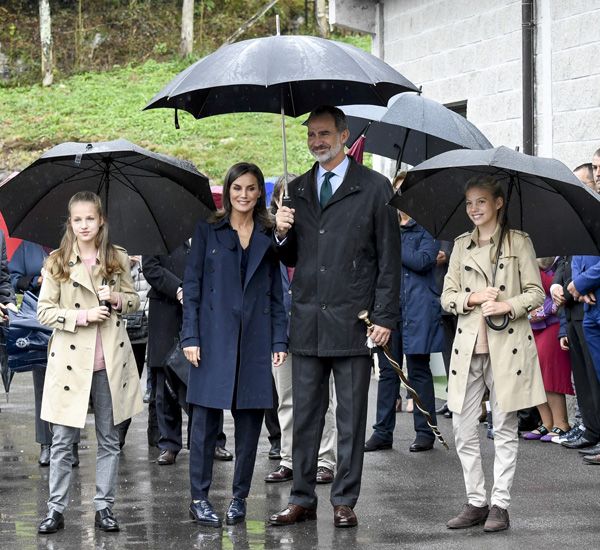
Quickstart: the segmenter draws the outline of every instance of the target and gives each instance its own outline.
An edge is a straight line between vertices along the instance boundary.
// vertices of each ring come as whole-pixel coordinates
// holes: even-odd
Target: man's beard
[[[340,140],[337,145],[333,146],[328,150],[322,153],[318,153],[311,150],[312,156],[321,164],[327,163],[337,156],[342,149],[343,145]]]

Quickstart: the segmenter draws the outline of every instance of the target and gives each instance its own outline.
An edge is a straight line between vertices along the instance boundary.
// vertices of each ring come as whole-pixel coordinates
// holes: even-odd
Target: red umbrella
[[[363,162],[363,153],[364,151],[366,138],[363,133],[352,145],[348,151],[348,155],[354,158],[355,161],[362,164]]]

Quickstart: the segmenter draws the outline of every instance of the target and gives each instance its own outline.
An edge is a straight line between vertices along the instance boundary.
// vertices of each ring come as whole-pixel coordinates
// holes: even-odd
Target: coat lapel
[[[272,244],[271,238],[265,234],[264,229],[261,225],[257,224],[255,228],[249,248],[249,253],[248,262],[244,287],[245,292],[249,282],[256,271],[265,254]]]
[[[69,261],[70,272],[69,274],[70,280],[87,289],[95,295],[97,294],[93,281],[76,248],[74,248],[71,254]]]

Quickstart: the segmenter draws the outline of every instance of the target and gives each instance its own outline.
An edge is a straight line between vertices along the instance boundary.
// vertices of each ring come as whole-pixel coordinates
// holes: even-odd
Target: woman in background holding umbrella
[[[54,533],[64,527],[63,513],[67,505],[71,475],[72,446],[85,423],[90,395],[93,402],[98,448],[96,466],[95,525],[104,531],[119,531],[119,526],[112,513],[120,454],[118,424],[140,412],[143,408],[137,369],[132,350],[121,315],[136,311],[140,303],[131,278],[129,260],[126,251],[109,243],[107,223],[103,215],[100,198],[96,194],[87,191],[76,193],[70,200],[68,206],[69,215],[60,247],[47,258],[38,305],[38,320],[54,330],[49,349],[47,369],[42,402],[41,418],[51,423],[53,433],[50,462],[48,515],[37,528],[40,534]]]
[[[544,296],[534,250],[528,235],[520,231],[502,229],[502,214],[506,201],[502,187],[494,177],[473,177],[467,184],[465,192],[466,212],[476,229],[457,237],[452,253],[441,299],[443,308],[457,315],[458,321],[448,385],[448,407],[453,413],[453,426],[457,450],[462,465],[468,500],[467,504],[458,516],[448,521],[447,527],[453,529],[467,528],[485,522],[484,530],[490,532],[509,528],[508,507],[510,503],[510,490],[515,472],[518,442],[518,427],[517,410],[538,405],[546,401],[536,349],[527,314],[543,303]],[[488,508],[478,434],[478,422],[481,401],[486,385],[490,391],[490,401],[494,418],[495,439],[494,484],[491,494],[491,509]],[[508,325],[501,330],[491,330],[486,323],[486,317],[508,315]]]
[[[211,222],[200,222],[194,234],[183,280],[183,317],[181,343],[185,356],[193,365],[189,374],[187,400],[192,406],[192,425],[190,455],[190,474],[192,501],[189,511],[192,519],[203,525],[219,527],[221,522],[208,499],[212,476],[213,459],[222,409],[231,409],[235,424],[235,468],[232,492],[233,496],[226,514],[226,523],[232,525],[245,520],[246,502],[254,468],[257,447],[265,409],[273,407],[271,357],[276,367],[282,364],[287,355],[287,321],[284,307],[279,263],[273,248],[271,234],[272,222],[266,208],[266,194],[263,174],[257,166],[249,163],[239,163],[232,166],[226,175],[223,190],[223,208]]]

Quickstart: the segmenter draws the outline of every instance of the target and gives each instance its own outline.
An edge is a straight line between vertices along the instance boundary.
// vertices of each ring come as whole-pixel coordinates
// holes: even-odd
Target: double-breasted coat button
[[[65,323],[65,318],[63,316],[59,316],[57,319],[58,322],[61,323]]]
[[[325,233],[325,231],[322,227],[320,230],[319,228],[319,234],[321,234],[321,235]]]
[[[64,390],[67,391],[71,390],[70,389],[69,386],[64,386]]]
[[[508,331],[509,334],[513,334],[514,333],[514,329],[513,328],[509,328]]]
[[[128,383],[124,383],[122,387],[125,388],[127,384]]]
[[[133,303],[132,301],[128,301],[128,306],[131,307],[132,307]]]
[[[80,286],[78,282],[73,282],[73,287],[75,287],[75,288]]]
[[[326,310],[327,309],[327,305],[325,304],[321,304],[321,308],[322,310]]]
[[[531,336],[533,335],[528,335],[528,339],[531,341],[533,337]]]
[[[67,365],[66,369],[70,371],[72,370],[72,366],[68,365]]]
[[[503,263],[500,263],[499,266],[500,269],[503,269],[504,265]]]
[[[118,345],[121,347],[124,347],[124,342],[122,342]]]
[[[513,354],[517,354],[517,350],[518,351],[516,348],[512,350],[512,352]]]
[[[518,375],[520,375],[522,371],[520,370],[519,370],[515,373]]]
[[[70,348],[71,350],[75,350],[76,348],[76,346],[72,344],[71,343]]]
[[[470,288],[468,287],[466,287],[465,290],[466,292],[470,292]]]
[[[322,265],[321,265],[319,269],[320,269],[321,273],[322,272],[326,271],[326,267]]]
[[[127,365],[127,363],[123,363],[122,367],[123,366],[124,369]]]
[[[499,289],[500,291],[504,291],[505,289],[505,285],[500,285]]]
[[[458,354],[459,353],[458,349],[455,348],[454,350],[455,354]]]
[[[456,375],[457,373],[457,371],[455,370],[453,370],[451,371],[453,375]]]
[[[212,254],[216,254],[217,250],[216,249],[212,249],[211,252]]]
[[[80,304],[78,303],[73,304],[76,306],[74,307],[78,309],[80,308]]]
[[[52,357],[56,356],[55,355],[55,352],[51,352],[50,355]]]
[[[461,334],[462,333],[462,329],[460,328],[458,328],[458,333]]]
[[[292,290],[290,288],[288,291],[288,294],[292,295],[290,294],[292,294]]]
[[[116,321],[116,326],[119,327],[120,325],[120,321]]]
[[[71,267],[74,266],[74,262],[73,261],[69,261],[68,265]]]
[[[465,271],[470,271],[473,269],[469,266],[465,266]]]

